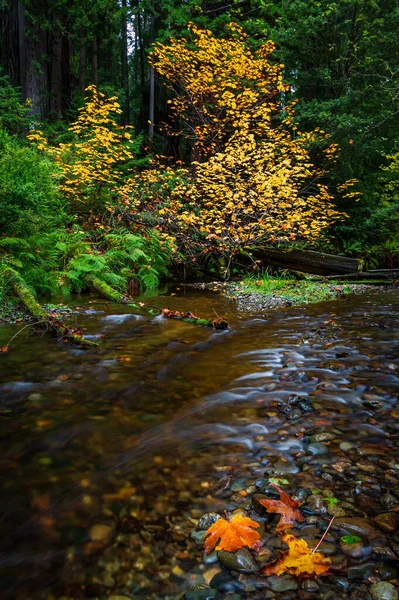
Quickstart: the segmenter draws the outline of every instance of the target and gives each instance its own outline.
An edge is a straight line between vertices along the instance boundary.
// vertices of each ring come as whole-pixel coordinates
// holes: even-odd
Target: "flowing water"
[[[215,293],[177,287],[144,302],[199,313],[201,317],[227,316],[232,329],[220,332],[176,321],[131,314],[127,307],[107,305],[97,298],[84,298],[72,320],[100,342],[97,349],[84,350],[52,340],[46,335],[31,335],[28,328],[14,342],[9,353],[0,356],[1,437],[0,588],[4,598],[23,600],[99,598],[174,598],[194,584],[209,580],[214,566],[203,564],[201,547],[190,537],[198,518],[207,511],[231,509],[246,498],[245,486],[271,468],[286,473],[293,486],[317,486],[321,474],[298,468],[297,460],[304,452],[303,431],[317,427],[339,433],[341,442],[389,446],[387,426],[398,418],[399,366],[399,298],[396,292],[362,296],[305,307],[288,308],[261,316],[237,313],[232,302]],[[15,333],[17,326],[6,326],[0,330],[0,347]]]

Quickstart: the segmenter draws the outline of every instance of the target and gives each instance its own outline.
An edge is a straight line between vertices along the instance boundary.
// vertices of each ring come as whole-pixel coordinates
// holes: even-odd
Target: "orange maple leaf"
[[[288,551],[281,556],[279,560],[272,564],[265,567],[263,571],[264,575],[280,575],[287,571],[293,575],[305,578],[310,578],[317,575],[327,573],[331,564],[331,560],[319,552],[313,552],[305,540],[296,538],[294,535],[286,534],[281,538],[289,547]]]
[[[4,353],[8,352],[9,348],[9,347],[10,346],[6,345],[2,347],[0,347],[0,353]]]
[[[266,508],[268,512],[281,514],[280,520],[276,528],[277,532],[284,530],[291,527],[295,521],[304,521],[304,518],[302,514],[297,508],[300,504],[294,500],[276,485],[271,485],[280,492],[280,500],[264,499],[259,500],[260,504]]]
[[[234,552],[245,546],[258,550],[262,545],[260,541],[261,537],[259,533],[252,528],[260,528],[260,524],[241,514],[236,514],[228,521],[222,518],[215,522],[204,534],[203,539],[208,538],[205,542],[205,553],[207,554],[213,550],[216,545],[216,550],[222,550]]]

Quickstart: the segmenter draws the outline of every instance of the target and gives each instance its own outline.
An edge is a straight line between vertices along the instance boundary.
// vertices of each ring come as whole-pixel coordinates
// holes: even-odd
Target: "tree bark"
[[[97,34],[95,33],[93,37],[92,44],[92,82],[97,88],[98,86],[98,49]]]
[[[54,119],[62,119],[62,35],[60,31],[53,31],[51,35],[51,46],[50,63],[51,67],[50,82],[50,111]]]
[[[83,29],[80,29],[79,38],[80,36],[79,43],[79,84],[80,94],[83,98],[85,96],[86,82],[86,42],[84,33]]]
[[[122,0],[122,9],[121,32],[121,83],[124,94],[122,121],[122,125],[127,125],[130,121],[130,105],[129,90],[128,67],[128,48],[127,15],[127,0]]]
[[[352,273],[358,269],[358,261],[354,258],[332,255],[311,251],[303,251],[295,250],[286,252],[267,248],[256,248],[251,250],[254,257],[260,259],[266,264],[313,274],[322,275],[328,275]]]
[[[149,101],[149,139],[152,140],[154,135],[154,122],[155,116],[154,112],[155,104],[155,71],[153,66],[150,66],[149,69],[150,80]]]

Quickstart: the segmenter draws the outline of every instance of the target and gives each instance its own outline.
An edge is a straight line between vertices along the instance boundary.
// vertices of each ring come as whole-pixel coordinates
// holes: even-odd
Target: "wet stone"
[[[348,579],[366,579],[373,576],[376,568],[376,564],[370,562],[368,563],[364,563],[359,565],[355,565],[348,568],[347,575]]]
[[[235,592],[239,592],[242,588],[242,584],[227,571],[223,571],[218,573],[214,576],[210,582],[210,587],[224,593]]]
[[[353,543],[346,543],[340,539],[340,547],[343,553],[347,556],[354,558],[360,558],[368,556],[371,554],[372,550],[371,546],[363,543],[364,542],[360,541]]]
[[[105,544],[109,543],[112,538],[114,530],[112,526],[104,524],[99,524],[92,526],[89,532],[90,539],[94,542],[99,542]]]
[[[206,532],[206,530],[202,530],[198,531],[192,531],[191,534],[191,538],[195,540],[194,541],[200,544],[204,543],[203,542],[203,538]]]
[[[269,583],[271,587],[272,591],[279,593],[283,592],[294,591],[298,589],[298,584],[292,576],[288,575],[283,575],[279,577],[277,576],[273,576],[269,577]]]
[[[335,519],[331,527],[336,530],[337,529],[343,531],[343,534],[356,535],[367,538],[371,538],[380,537],[380,533],[365,519],[358,517],[343,517]]]
[[[390,509],[398,504],[398,501],[396,497],[389,493],[388,493],[381,496],[380,501],[383,507],[389,510]]]
[[[372,585],[370,590],[373,600],[399,600],[399,593],[391,583],[387,582],[380,582]]]
[[[307,505],[312,512],[314,513],[321,514],[326,513],[327,509],[327,508],[324,503],[323,498],[322,496],[316,495],[311,495],[307,500]]]
[[[307,454],[314,456],[320,456],[329,454],[329,448],[324,444],[320,443],[316,442],[318,443],[311,443],[307,448]]]
[[[223,551],[219,551],[217,555],[220,563],[225,567],[230,570],[242,572],[255,572],[259,570],[260,566],[252,556],[250,552],[245,548],[243,548],[234,553]]]
[[[305,591],[311,593],[315,593],[319,591],[320,587],[316,581],[310,579],[306,579],[301,585],[301,588]]]
[[[198,531],[205,531],[219,519],[221,518],[220,515],[214,512],[209,512],[211,513],[205,513],[199,520],[197,524],[196,529]]]
[[[348,452],[354,447],[353,444],[352,444],[348,442],[341,442],[339,446],[340,449],[344,452]]]
[[[312,435],[310,439],[311,443],[322,442],[334,440],[336,436],[334,434],[326,432],[320,432],[322,433],[317,433]]]
[[[215,563],[218,562],[218,557],[217,552],[214,551],[209,554],[204,553],[203,556],[203,563],[207,565],[210,565]]]
[[[217,589],[208,588],[203,589],[191,590],[187,592],[186,593],[184,597],[185,600],[210,600],[214,598],[216,598],[217,593]]]
[[[379,528],[386,532],[391,533],[396,532],[399,528],[399,514],[392,512],[384,513],[379,515],[374,519],[377,524]]]

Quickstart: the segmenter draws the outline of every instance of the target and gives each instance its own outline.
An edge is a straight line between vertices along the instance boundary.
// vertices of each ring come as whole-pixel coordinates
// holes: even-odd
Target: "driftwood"
[[[23,279],[18,272],[9,267],[3,274],[4,278],[8,281],[16,294],[35,321],[34,325],[49,331],[58,338],[65,340],[84,347],[94,347],[99,344],[85,339],[79,330],[69,328],[63,324],[61,320],[47,312],[37,301]]]
[[[317,279],[332,280],[330,279],[339,280],[357,281],[368,280],[382,281],[386,283],[394,281],[399,279],[399,268],[394,269],[377,269],[360,272],[356,272],[340,275],[331,275],[323,277]]]
[[[358,259],[312,251],[299,250],[283,251],[266,248],[264,249],[256,248],[251,250],[253,256],[266,264],[307,273],[319,275],[349,274],[358,270]]]

